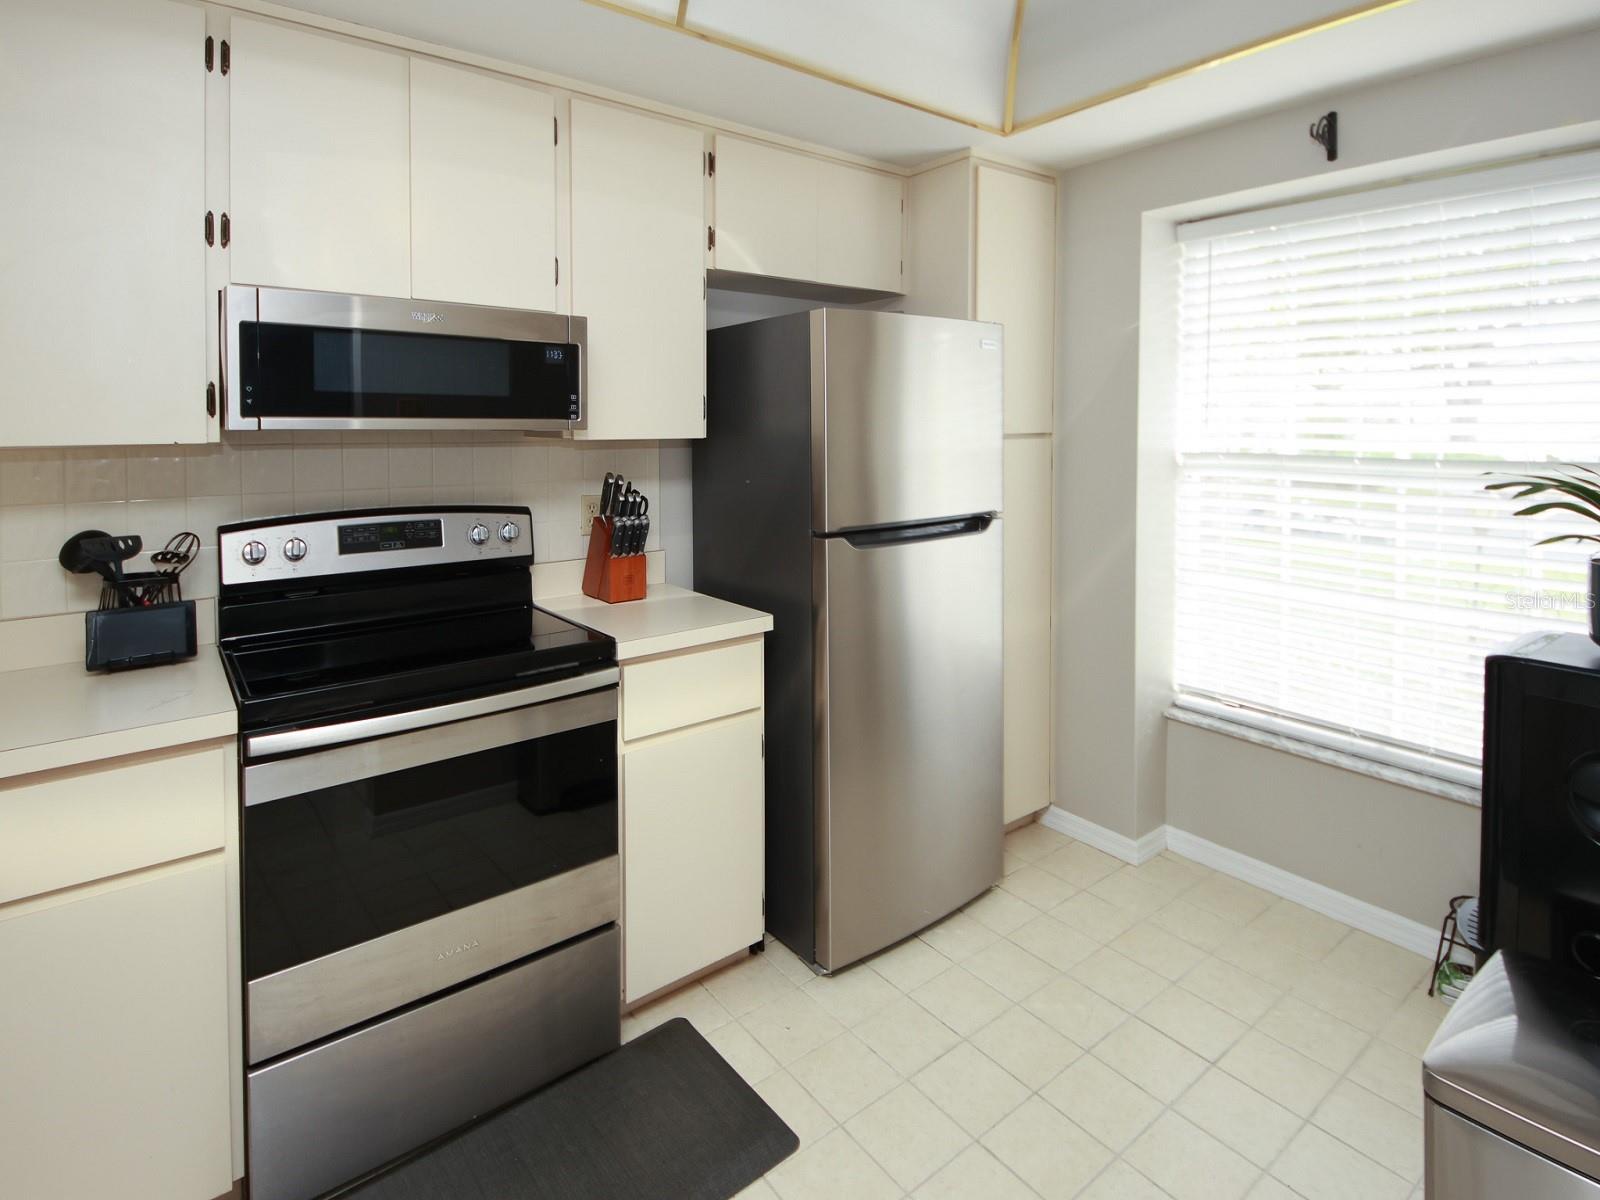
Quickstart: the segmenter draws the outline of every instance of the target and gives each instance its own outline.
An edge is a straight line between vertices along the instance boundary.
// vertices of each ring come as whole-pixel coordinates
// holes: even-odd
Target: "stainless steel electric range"
[[[617,1046],[619,1039],[619,881],[616,734],[617,672],[613,642],[533,608],[528,509],[479,506],[365,510],[236,523],[219,530],[218,645],[240,709],[247,1159],[252,1200],[306,1200],[374,1169]]]

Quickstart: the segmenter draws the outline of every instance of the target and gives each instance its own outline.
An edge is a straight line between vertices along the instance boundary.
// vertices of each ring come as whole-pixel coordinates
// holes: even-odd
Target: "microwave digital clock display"
[[[372,552],[432,548],[442,547],[442,522],[437,519],[341,525],[338,530],[338,547],[340,555]]]

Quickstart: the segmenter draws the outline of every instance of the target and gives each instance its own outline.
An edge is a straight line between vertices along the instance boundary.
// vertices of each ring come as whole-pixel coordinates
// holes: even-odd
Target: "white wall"
[[[1060,191],[1060,358],[1057,433],[1058,805],[1124,835],[1136,838],[1167,822],[1421,920],[1436,921],[1451,891],[1474,890],[1476,810],[1315,763],[1284,765],[1283,755],[1204,730],[1171,731],[1161,715],[1170,700],[1172,485],[1170,389],[1164,379],[1165,288],[1149,284],[1170,266],[1171,231],[1175,221],[1568,147],[1600,144],[1600,33],[1590,32],[1331,96],[1065,172]],[[1370,829],[1390,841],[1382,863],[1407,865],[1414,875],[1404,892],[1378,886],[1365,823],[1393,818]],[[1309,123],[1331,108],[1340,112],[1341,160],[1329,165],[1306,134]]]

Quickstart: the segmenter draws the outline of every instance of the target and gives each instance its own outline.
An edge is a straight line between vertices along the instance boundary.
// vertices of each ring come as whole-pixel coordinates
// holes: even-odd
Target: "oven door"
[[[234,285],[221,292],[222,381],[228,429],[356,429],[562,430],[585,427],[586,321],[580,317],[490,307]]]
[[[255,1065],[617,920],[619,896],[615,670],[595,674],[599,689],[518,708],[351,742],[371,721],[295,732],[322,749],[246,764],[243,774],[244,957],[247,986],[247,1058]],[[273,744],[270,735],[246,740],[246,747]],[[429,714],[404,714],[415,725]]]

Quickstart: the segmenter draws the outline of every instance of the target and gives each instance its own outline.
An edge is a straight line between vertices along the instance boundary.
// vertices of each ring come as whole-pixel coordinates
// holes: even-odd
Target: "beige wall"
[[[1167,734],[1168,817],[1173,826],[1431,927],[1439,925],[1451,895],[1477,893],[1480,809],[1184,724],[1170,722]]]
[[[1600,141],[1600,32],[1590,32],[1331,96],[1068,171],[1061,178],[1057,529],[1058,805],[1121,834],[1136,838],[1167,823],[1431,924],[1451,891],[1468,887],[1474,874],[1477,809],[1203,731],[1174,727],[1161,716],[1170,700],[1172,481],[1170,392],[1164,377],[1165,280],[1176,221]],[[1340,113],[1341,160],[1327,165],[1305,130],[1330,107]],[[1437,874],[1421,870],[1437,854]]]

